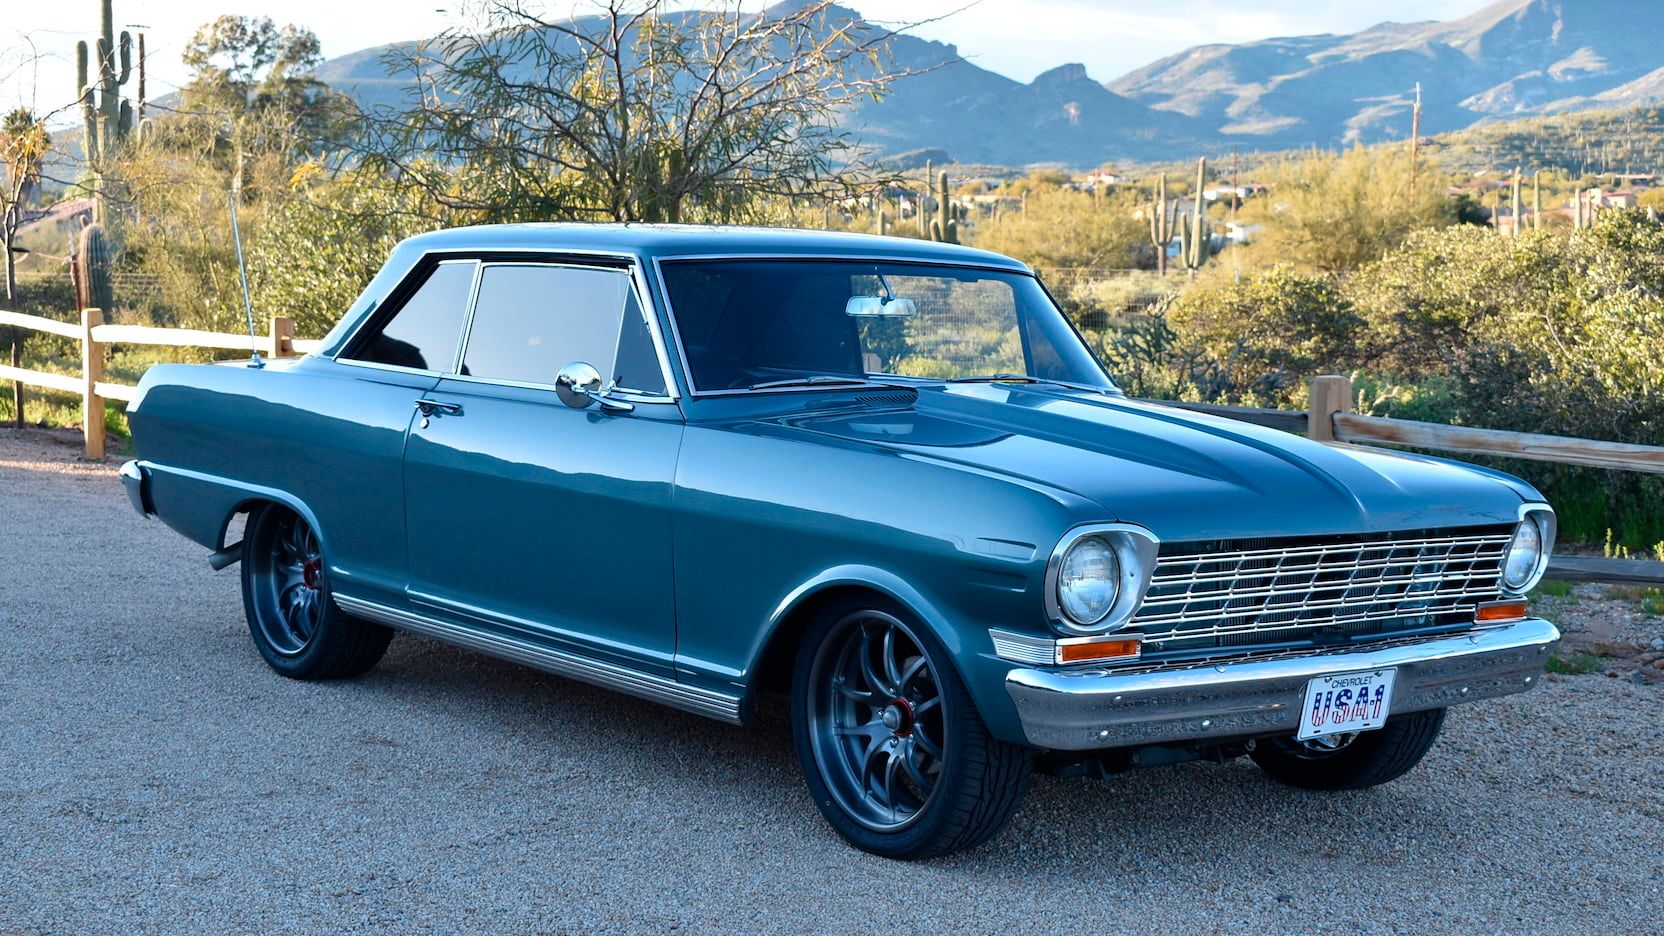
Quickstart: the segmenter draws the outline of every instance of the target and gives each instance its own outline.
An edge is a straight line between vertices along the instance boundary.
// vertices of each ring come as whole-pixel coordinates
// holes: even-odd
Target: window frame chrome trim
[[[665,263],[740,260],[878,263],[977,270],[1027,276],[1039,283],[1039,276],[1027,265],[1013,260],[1012,265],[968,260],[934,260],[861,254],[824,255],[765,251],[709,254],[684,254],[654,255],[651,259],[659,290],[658,297],[671,331],[672,343],[686,377],[689,398],[751,396],[768,394],[867,390],[872,387],[855,384],[824,386],[784,387],[760,389],[736,388],[716,390],[701,390],[697,387],[663,272]],[[1110,393],[1118,390],[1111,379]],[[1048,291],[1048,298],[1057,303]]]
[[[1043,598],[1048,624],[1064,637],[1091,637],[1107,635],[1125,628],[1137,613],[1149,588],[1159,553],[1160,539],[1150,530],[1140,525],[1123,522],[1098,522],[1076,525],[1063,535],[1048,557],[1044,577]],[[1094,536],[1106,539],[1115,551],[1121,566],[1123,579],[1111,609],[1096,622],[1084,625],[1074,621],[1063,609],[1058,592],[1060,570],[1064,556],[1080,540]]]
[[[314,352],[319,357],[343,365],[376,369],[422,376],[442,376],[445,372],[429,368],[414,368],[342,357],[340,353],[353,344],[368,325],[382,304],[378,302],[365,312],[363,318],[353,330],[341,343],[336,352],[329,354]],[[478,284],[480,261],[476,258],[457,257],[436,261],[433,268],[452,263],[471,263],[476,267],[463,323],[463,330],[459,332],[458,349],[462,346],[460,339],[466,330]],[[396,289],[407,281],[414,270],[422,264],[428,254],[423,254],[411,267],[393,288]],[[453,353],[453,363],[456,355],[461,352]]]
[[[342,351],[352,346],[374,317],[376,306],[365,312],[362,318],[339,343],[336,351],[327,355],[317,351],[317,356],[338,363],[484,384],[553,391],[554,385],[470,377],[458,373],[471,329],[484,267],[501,263],[563,266],[581,269],[615,269],[619,268],[585,261],[615,261],[631,279],[636,298],[649,330],[665,385],[664,394],[621,389],[614,394],[621,399],[639,403],[676,403],[682,396],[670,360],[670,348],[658,319],[658,307],[651,302],[654,293],[646,276],[647,258],[636,252],[542,247],[493,247],[448,247],[428,249],[417,256],[389,293],[405,283],[412,272],[437,255],[436,265],[449,262],[470,262],[476,264],[475,280],[450,371],[417,369],[359,361],[341,357]],[[532,259],[493,261],[480,256],[493,254],[518,255]]]

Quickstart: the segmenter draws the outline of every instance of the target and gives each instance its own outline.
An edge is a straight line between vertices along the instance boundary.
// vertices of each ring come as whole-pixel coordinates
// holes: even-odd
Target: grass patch
[[[1604,664],[1601,658],[1592,654],[1579,652],[1569,656],[1551,655],[1546,664],[1546,672],[1564,675],[1587,675],[1598,671],[1603,668]]]
[[[1640,610],[1646,615],[1655,617],[1664,615],[1664,589],[1656,588],[1649,588],[1644,591],[1639,602]]]
[[[1536,597],[1552,597],[1563,598],[1572,595],[1572,583],[1562,580],[1545,579],[1541,581],[1532,594]]]

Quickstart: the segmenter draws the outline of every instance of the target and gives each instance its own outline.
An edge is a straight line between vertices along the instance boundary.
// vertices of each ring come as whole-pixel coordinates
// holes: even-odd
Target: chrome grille
[[[1513,526],[1497,526],[1334,537],[1163,544],[1149,592],[1130,626],[1145,632],[1145,651],[1245,646],[1312,639],[1320,634],[1343,638],[1471,621],[1474,604],[1500,597],[1499,566]]]

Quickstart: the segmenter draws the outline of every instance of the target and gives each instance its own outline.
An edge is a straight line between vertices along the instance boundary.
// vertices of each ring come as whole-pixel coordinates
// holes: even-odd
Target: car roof
[[[522,223],[459,227],[418,235],[400,243],[400,250],[422,252],[468,250],[604,251],[630,254],[650,259],[678,256],[715,256],[738,255],[836,257],[923,261],[987,266],[1026,272],[1030,268],[1017,260],[989,251],[926,240],[853,233],[758,227],[655,224],[583,223]]]

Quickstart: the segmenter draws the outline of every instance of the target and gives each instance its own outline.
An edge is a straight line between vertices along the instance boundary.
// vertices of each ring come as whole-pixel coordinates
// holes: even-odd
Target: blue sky
[[[1106,81],[1165,55],[1202,43],[1234,43],[1275,36],[1354,31],[1388,18],[1400,21],[1455,18],[1480,8],[1485,0],[1395,0],[1390,4],[1365,0],[1189,0],[1183,3],[1159,3],[1152,0],[984,0],[966,7],[967,0],[842,0],[869,18],[889,22],[912,22],[947,15],[914,31],[923,37],[956,44],[962,55],[984,67],[1026,82],[1045,69],[1069,62],[1084,63],[1093,77]],[[264,15],[313,28],[329,57],[385,42],[431,34],[449,24],[468,0],[239,0],[234,6],[223,0],[115,0],[116,23],[143,25],[147,34],[151,96],[168,92],[186,77],[178,55],[196,26],[232,9],[244,15]],[[11,0],[0,22],[0,106],[7,110],[21,103],[45,112],[73,101],[73,52],[76,39],[90,38],[97,28],[98,0]],[[584,11],[588,4],[549,0],[550,11]]]

